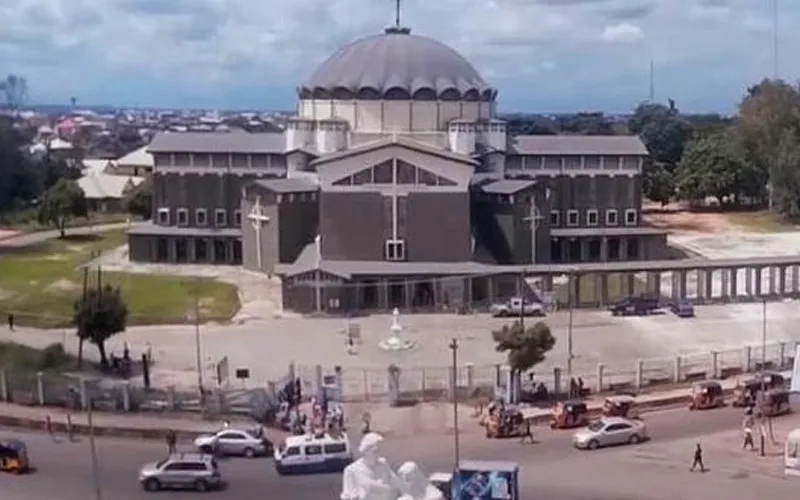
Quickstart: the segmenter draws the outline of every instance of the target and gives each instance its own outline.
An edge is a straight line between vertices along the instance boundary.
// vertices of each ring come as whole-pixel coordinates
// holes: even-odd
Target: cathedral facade
[[[153,221],[136,225],[129,230],[130,259],[138,261],[183,262],[232,264],[282,278],[284,307],[300,311],[339,312],[394,308],[428,309],[474,302],[498,295],[487,276],[514,273],[533,265],[661,258],[666,244],[665,232],[641,225],[642,167],[649,153],[637,136],[508,136],[504,122],[496,118],[497,90],[487,84],[469,62],[449,47],[401,28],[391,28],[379,35],[363,38],[342,48],[316,69],[298,91],[297,114],[280,133],[161,133],[148,147],[155,160]]]

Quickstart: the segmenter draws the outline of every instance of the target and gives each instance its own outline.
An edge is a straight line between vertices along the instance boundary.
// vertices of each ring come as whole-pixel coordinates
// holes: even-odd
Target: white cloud
[[[388,0],[294,0],[290,2],[237,0],[0,0],[0,72],[18,72],[29,77],[32,97],[40,101],[65,101],[74,94],[83,102],[101,102],[252,106],[292,108],[292,91],[317,64],[349,40],[377,32],[393,21],[393,3]],[[502,107],[541,109],[590,107],[628,109],[647,94],[647,85],[630,84],[645,79],[650,58],[670,81],[659,85],[683,107],[719,107],[736,101],[746,86],[771,72],[769,2],[732,0],[406,0],[402,18],[415,32],[439,39],[461,52],[500,89]],[[800,72],[800,62],[791,57],[790,48],[800,43],[800,31],[789,29],[800,21],[800,2],[784,2],[781,13],[782,72],[793,80]],[[728,76],[724,88],[715,80],[713,90],[702,74],[709,66],[724,67]]]
[[[625,22],[617,24],[606,26],[603,31],[602,35],[602,39],[607,42],[629,43],[641,40],[644,38],[644,34],[641,28],[633,24]]]

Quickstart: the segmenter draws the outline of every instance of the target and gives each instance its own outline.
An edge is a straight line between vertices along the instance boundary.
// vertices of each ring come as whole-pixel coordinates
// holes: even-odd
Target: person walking
[[[694,471],[698,465],[701,473],[706,471],[703,460],[701,444],[698,442],[695,449],[694,453],[694,457],[690,471]]]
[[[521,438],[520,443],[523,444],[526,442],[526,438],[532,445],[534,443],[534,439],[532,431],[531,424],[530,420],[525,419],[525,429],[524,433]]]
[[[8,322],[8,326],[9,330],[14,331],[14,318],[15,320],[13,313],[9,314],[8,314],[7,320]]]
[[[752,412],[748,411],[744,418],[743,425],[744,438],[743,445],[742,449],[746,449],[749,447],[750,451],[755,450],[753,436],[753,427],[755,422],[753,417]]]
[[[166,437],[166,441],[168,448],[168,453],[171,455],[176,453],[176,447],[177,437],[175,431],[171,429],[167,431]]]

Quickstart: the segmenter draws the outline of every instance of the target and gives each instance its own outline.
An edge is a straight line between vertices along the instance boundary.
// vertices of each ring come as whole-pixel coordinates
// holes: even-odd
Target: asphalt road
[[[643,469],[641,473],[626,469],[629,465],[617,463],[623,448],[583,452],[570,447],[571,432],[543,429],[536,433],[537,443],[523,445],[514,440],[486,440],[474,428],[475,422],[470,420],[461,440],[461,458],[514,460],[520,463],[523,498],[547,498],[555,500],[616,500],[684,498],[673,488],[692,488],[686,494],[698,495],[701,485],[677,482],[656,470]],[[4,476],[1,498],[5,500],[80,500],[95,499],[88,439],[84,437],[73,443],[40,434],[18,434],[7,430],[0,435],[22,437],[29,445],[32,462],[37,469],[33,476]],[[254,500],[269,497],[314,500],[337,497],[340,486],[340,475],[281,477],[275,475],[270,459],[224,459],[219,466],[229,486],[222,491],[202,495],[227,500]],[[162,443],[132,440],[97,439],[102,499],[122,500],[152,498],[137,484],[137,471],[142,464],[161,458],[166,450]],[[703,412],[677,410],[647,414],[645,418],[654,442],[677,441],[719,431],[737,429],[741,421],[741,411],[729,408]],[[395,466],[406,460],[416,460],[429,472],[447,470],[452,467],[452,435],[426,436],[387,438],[383,452]],[[158,498],[169,497],[196,498],[200,493],[157,493]],[[653,476],[640,488],[629,482],[648,475]],[[647,485],[660,480],[666,483],[661,489]],[[723,492],[719,484],[713,484],[714,491]],[[731,491],[742,492],[741,484]],[[627,479],[623,489],[619,478]],[[756,498],[734,495],[730,498]],[[691,449],[686,449],[687,457],[691,456]]]

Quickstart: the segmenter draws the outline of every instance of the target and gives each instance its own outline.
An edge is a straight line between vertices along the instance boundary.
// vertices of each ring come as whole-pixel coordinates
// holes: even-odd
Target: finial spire
[[[401,26],[401,0],[395,0],[395,22],[393,26],[386,28],[385,32],[388,34],[410,34],[410,29]]]
[[[401,0],[396,0],[395,21],[395,26],[396,28],[400,28],[401,24],[400,25],[401,13]]]

